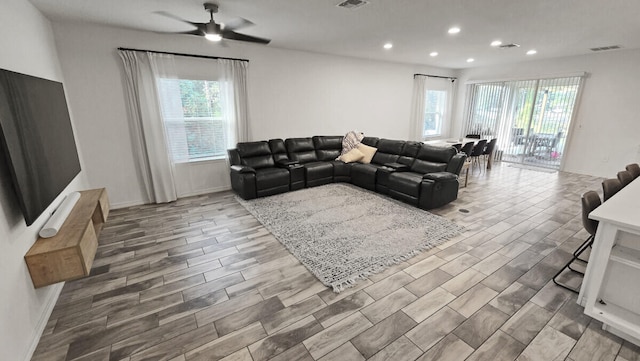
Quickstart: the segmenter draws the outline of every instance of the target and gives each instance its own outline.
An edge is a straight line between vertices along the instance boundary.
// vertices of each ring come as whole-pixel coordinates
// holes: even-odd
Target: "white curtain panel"
[[[426,86],[427,76],[419,75],[414,75],[414,84],[413,91],[410,130],[411,130],[410,139],[417,141],[423,141],[424,121],[426,94]]]
[[[452,118],[455,101],[455,96],[457,93],[457,81],[450,79],[439,79],[447,84],[441,83],[443,87],[447,90],[447,99],[446,112],[443,117],[442,133],[444,137],[451,137],[451,128],[453,120]]]
[[[249,141],[249,119],[248,104],[247,75],[248,61],[225,59],[218,59],[217,62],[220,69],[221,78],[220,80],[221,100],[223,105],[222,110],[225,114],[225,119],[227,119],[227,148],[234,148],[237,142]]]
[[[144,190],[147,198],[146,202],[163,203],[177,200],[177,195],[173,173],[174,169],[168,150],[165,129],[162,118],[156,80],[160,73],[159,69],[165,66],[157,64],[159,59],[167,59],[167,55],[146,52],[119,50],[119,55],[124,64],[126,99],[129,110],[130,124],[138,164]]]

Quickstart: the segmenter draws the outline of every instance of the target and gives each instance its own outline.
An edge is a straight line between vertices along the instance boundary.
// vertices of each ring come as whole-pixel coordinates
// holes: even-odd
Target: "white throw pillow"
[[[358,162],[365,164],[369,164],[371,161],[374,155],[377,150],[378,149],[361,143],[359,144],[358,144],[356,149],[357,149],[365,156]]]
[[[356,148],[352,149],[346,153],[340,156],[338,159],[346,163],[356,162],[359,161],[365,157],[365,155]]]

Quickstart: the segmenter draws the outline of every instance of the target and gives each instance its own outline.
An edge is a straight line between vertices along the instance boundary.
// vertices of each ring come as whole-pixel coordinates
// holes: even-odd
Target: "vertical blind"
[[[511,81],[501,81],[469,84],[467,91],[466,122],[461,135],[478,134],[487,138],[498,138],[497,146],[504,152],[503,160],[513,162],[533,164],[554,169],[559,167],[582,78],[581,76]]]

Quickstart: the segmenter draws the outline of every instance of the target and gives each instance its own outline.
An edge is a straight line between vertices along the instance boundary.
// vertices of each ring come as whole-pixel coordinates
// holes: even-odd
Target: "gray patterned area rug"
[[[463,228],[448,220],[420,209],[349,184],[335,183],[247,201],[237,198],[240,203],[250,212],[298,259],[324,284],[331,287],[336,293],[351,286],[357,281],[410,258],[445,241],[461,232]]]

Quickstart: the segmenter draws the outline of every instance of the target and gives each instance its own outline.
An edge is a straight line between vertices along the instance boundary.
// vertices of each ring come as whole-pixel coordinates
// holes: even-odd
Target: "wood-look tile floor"
[[[188,198],[169,204],[133,207],[113,211],[101,235],[99,247],[90,277],[66,283],[39,343],[33,360],[238,360],[488,360],[593,360],[640,361],[640,349],[600,329],[602,324],[584,315],[575,295],[554,285],[550,279],[587,235],[581,224],[579,198],[588,189],[600,190],[600,178],[564,173],[546,173],[510,167],[505,163],[485,172],[471,174],[468,187],[461,189],[458,200],[435,212],[466,227],[465,234],[359,283],[339,295],[319,283],[258,221],[236,202],[231,191]],[[578,285],[582,279],[568,275],[565,281]]]

